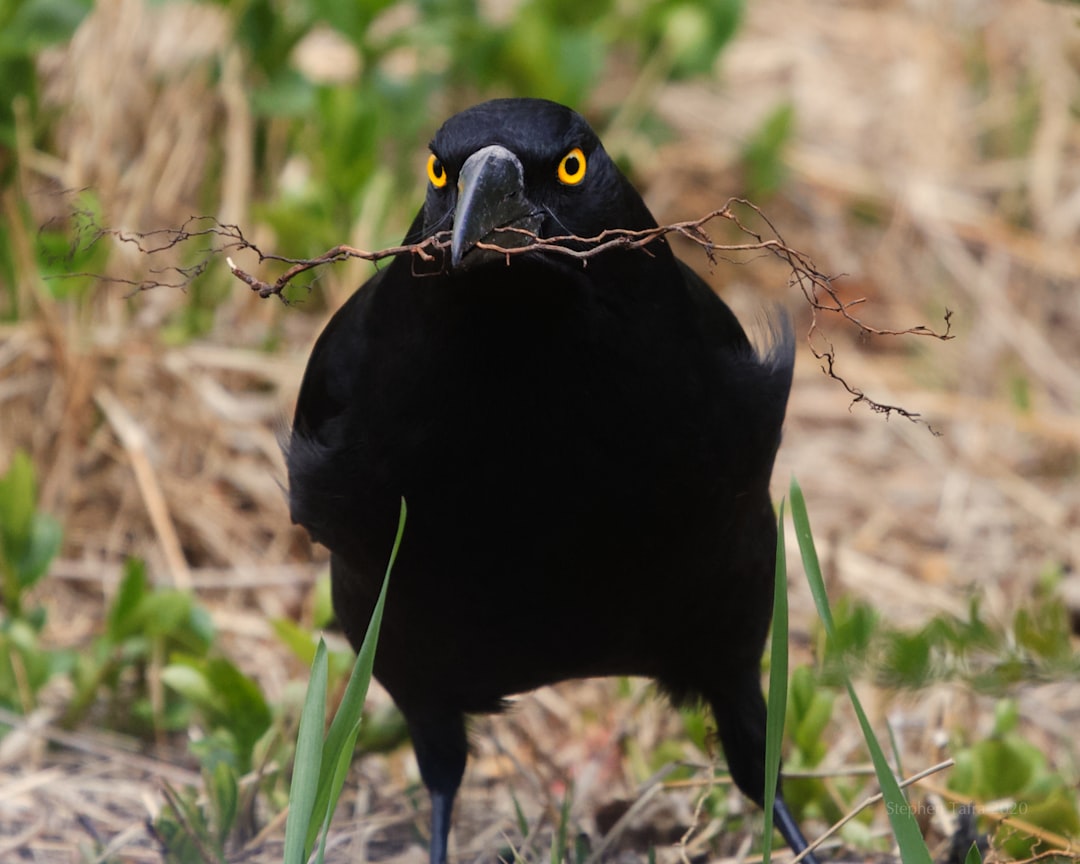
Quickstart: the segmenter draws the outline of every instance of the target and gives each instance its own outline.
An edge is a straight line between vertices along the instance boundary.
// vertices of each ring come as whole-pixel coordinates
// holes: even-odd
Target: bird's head
[[[639,230],[654,227],[656,223],[636,191],[606,153],[597,135],[580,115],[568,108],[547,100],[516,98],[493,100],[465,110],[446,121],[433,138],[427,163],[428,191],[421,216],[423,237],[442,231],[451,231],[451,268],[455,270],[504,259],[499,252],[477,248],[476,243],[490,243],[506,249],[534,244],[535,239],[561,236],[592,237],[612,228]]]

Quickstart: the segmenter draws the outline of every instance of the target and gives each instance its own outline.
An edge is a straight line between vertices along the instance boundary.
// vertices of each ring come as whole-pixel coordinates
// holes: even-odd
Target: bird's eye
[[[564,156],[558,165],[557,174],[559,181],[566,185],[578,185],[584,179],[586,172],[586,158],[581,148],[575,147]]]
[[[434,154],[430,154],[427,163],[427,171],[428,177],[432,185],[436,188],[443,188],[446,184],[448,179],[446,171],[440,159]]]

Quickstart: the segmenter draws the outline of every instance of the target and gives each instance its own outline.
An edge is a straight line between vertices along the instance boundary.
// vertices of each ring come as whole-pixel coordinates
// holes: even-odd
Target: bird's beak
[[[464,163],[459,175],[459,188],[451,244],[451,267],[457,269],[480,261],[504,257],[497,251],[473,248],[479,242],[491,243],[504,248],[518,248],[533,243],[542,218],[538,210],[525,195],[523,170],[519,160],[510,150],[498,145],[490,145],[475,152]]]

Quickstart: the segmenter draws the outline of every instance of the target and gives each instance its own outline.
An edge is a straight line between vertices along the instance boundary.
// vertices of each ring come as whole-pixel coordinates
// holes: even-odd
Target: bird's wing
[[[353,377],[360,366],[365,349],[362,327],[366,312],[375,290],[388,271],[381,270],[352,295],[328,323],[316,342],[303,378],[294,417],[293,434],[327,443],[333,432],[333,421],[344,412],[352,394]]]
[[[722,301],[702,278],[680,259],[676,260],[688,294],[694,306],[699,330],[707,343],[717,349],[738,354],[749,352],[753,348],[737,318],[728,306]]]
[[[721,373],[727,398],[740,406],[742,411],[755,413],[758,419],[752,423],[749,415],[743,419],[746,426],[757,430],[778,441],[793,376],[795,353],[794,331],[790,316],[780,305],[763,311],[762,337],[756,348],[732,311],[693,270],[682,261],[678,261],[687,291],[694,306],[699,335]]]
[[[365,366],[365,355],[369,349],[365,332],[367,312],[379,284],[389,268],[378,273],[353,294],[329,322],[314,346],[300,389],[292,428],[286,449],[290,494],[290,508],[293,521],[306,527],[315,539],[328,544],[334,512],[350,497],[354,478],[344,475],[340,468],[342,464],[353,466],[358,458],[358,442],[347,440],[355,434],[357,376]],[[341,456],[344,449],[353,449],[353,457]]]

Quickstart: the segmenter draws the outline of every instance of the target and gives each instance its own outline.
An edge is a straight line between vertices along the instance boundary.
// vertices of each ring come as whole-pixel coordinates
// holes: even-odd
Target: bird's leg
[[[455,794],[432,790],[430,794],[431,806],[431,832],[429,860],[430,864],[446,864],[448,852],[448,840]]]
[[[765,742],[766,708],[756,673],[732,677],[727,683],[727,693],[710,700],[717,723],[718,732],[732,779],[741,791],[761,807],[764,801],[765,785]],[[809,846],[783,798],[782,791],[778,786],[774,800],[773,813],[775,826],[796,855]],[[802,860],[808,864],[818,864],[816,857],[811,852]]]
[[[778,794],[775,798],[773,808],[774,825],[784,838],[791,850],[797,855],[807,848],[808,844],[798,825],[787,806],[782,796]],[[802,860],[808,864],[818,864],[815,856],[811,851]]]
[[[429,710],[422,715],[406,715],[421,776],[430,794],[432,813],[431,817],[430,864],[447,864],[448,842],[454,801],[463,775],[467,757],[467,745],[463,714],[450,710],[433,712]]]

